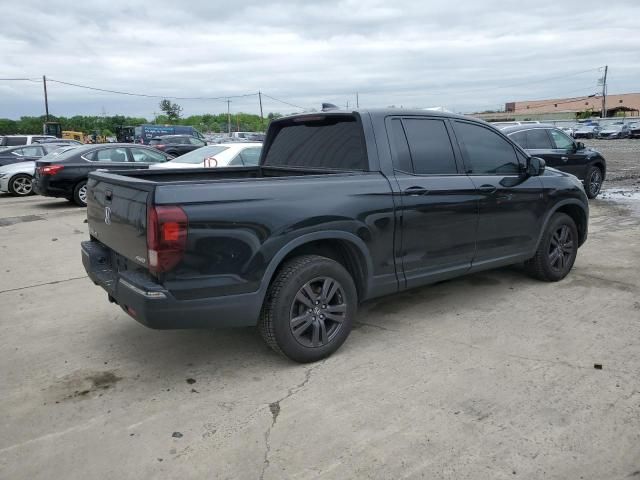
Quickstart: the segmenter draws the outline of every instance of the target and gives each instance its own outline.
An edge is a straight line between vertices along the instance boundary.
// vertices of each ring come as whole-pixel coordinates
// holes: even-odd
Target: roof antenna
[[[338,110],[340,108],[335,105],[330,103],[322,103],[322,111]]]

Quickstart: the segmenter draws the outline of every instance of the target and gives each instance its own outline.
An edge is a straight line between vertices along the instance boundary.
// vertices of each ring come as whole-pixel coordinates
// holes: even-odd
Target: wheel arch
[[[352,276],[357,290],[359,300],[367,297],[368,290],[371,284],[370,279],[373,272],[371,257],[368,249],[365,243],[355,235],[344,231],[324,231],[304,235],[293,240],[280,249],[270,262],[265,272],[261,289],[265,293],[277,271],[285,261],[296,256],[310,254],[315,254],[327,257],[340,263]]]
[[[582,246],[586,240],[588,232],[588,209],[585,209],[583,204],[576,200],[564,200],[555,205],[547,214],[543,223],[536,245],[535,251],[538,247],[550,220],[555,213],[564,213],[570,216],[576,224],[579,238],[578,246]]]

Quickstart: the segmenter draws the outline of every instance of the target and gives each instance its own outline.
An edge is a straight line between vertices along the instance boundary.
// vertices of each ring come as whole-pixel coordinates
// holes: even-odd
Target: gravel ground
[[[605,189],[623,187],[630,187],[636,189],[640,189],[640,139],[621,139],[619,140],[581,140],[588,146],[600,152],[607,162],[607,177],[603,187]]]

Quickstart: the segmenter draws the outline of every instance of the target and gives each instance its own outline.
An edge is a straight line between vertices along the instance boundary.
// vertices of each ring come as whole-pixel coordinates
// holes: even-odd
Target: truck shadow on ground
[[[148,375],[179,380],[189,371],[201,368],[206,371],[215,371],[226,376],[233,376],[242,370],[280,369],[287,366],[294,367],[298,365],[272,351],[263,341],[255,327],[202,330],[172,330],[162,331],[152,330],[138,324],[123,313],[119,313],[105,337],[96,340],[99,344],[111,346],[115,349],[109,353],[127,363],[137,365]],[[466,303],[473,303],[475,298],[498,297],[513,294],[514,289],[536,280],[529,279],[517,266],[480,273],[419,288],[363,303],[353,328],[356,334],[346,343],[364,341],[360,334],[366,335],[366,342],[375,342],[378,337],[382,340],[388,331],[401,332],[414,322],[426,321],[437,316],[464,297]],[[407,316],[418,307],[424,319]]]

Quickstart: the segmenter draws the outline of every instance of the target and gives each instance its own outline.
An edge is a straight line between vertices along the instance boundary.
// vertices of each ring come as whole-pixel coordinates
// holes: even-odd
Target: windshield
[[[230,147],[226,147],[217,145],[211,145],[202,147],[185,154],[170,161],[170,162],[175,163],[184,163],[195,164],[204,163],[205,159],[217,155]]]

